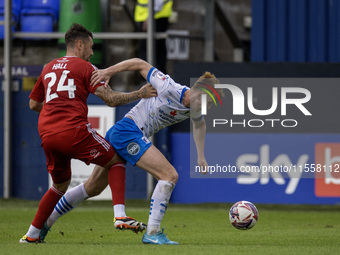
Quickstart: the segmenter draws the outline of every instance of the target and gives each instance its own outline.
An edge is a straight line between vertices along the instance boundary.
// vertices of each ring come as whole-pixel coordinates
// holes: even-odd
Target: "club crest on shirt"
[[[159,79],[164,81],[166,78],[164,74],[162,72],[158,71],[156,74],[156,77]]]
[[[97,158],[99,156],[100,152],[99,153],[96,149],[92,149],[90,152],[90,154],[93,158]]]
[[[140,148],[139,144],[138,144],[134,142],[133,142],[129,144],[128,144],[127,148],[127,152],[131,155],[137,155],[139,153],[140,149]]]

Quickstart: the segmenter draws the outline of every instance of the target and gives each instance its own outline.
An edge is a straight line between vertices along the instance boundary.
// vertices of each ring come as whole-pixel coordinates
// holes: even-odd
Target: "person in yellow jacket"
[[[168,29],[169,25],[169,18],[172,14],[173,0],[154,0],[154,8],[155,30],[157,32],[164,32]],[[148,0],[136,0],[136,4],[135,9],[134,18],[141,32],[146,32],[147,28],[148,16]],[[166,74],[167,55],[166,40],[164,39],[157,39],[155,45],[156,49],[155,54],[156,56],[154,65],[161,71]],[[139,48],[139,58],[146,60],[146,40],[141,40]]]

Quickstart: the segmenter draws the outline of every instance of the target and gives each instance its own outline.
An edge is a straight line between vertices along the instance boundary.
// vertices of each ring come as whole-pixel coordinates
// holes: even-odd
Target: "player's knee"
[[[65,193],[67,190],[70,183],[70,180],[65,181],[67,182],[59,183],[60,184],[53,183],[53,186],[58,190],[63,193]]]
[[[179,175],[178,174],[176,170],[174,168],[170,173],[169,177],[169,181],[170,181],[176,184],[178,180]]]
[[[93,197],[99,195],[104,190],[107,185],[107,183],[105,186],[102,182],[98,182],[96,183],[91,180],[87,180],[84,184],[85,190],[87,194],[89,197]]]
[[[94,186],[88,187],[88,188],[87,190],[85,185],[86,192],[89,197],[93,197],[98,195],[101,194],[102,190],[100,187],[96,187]]]
[[[98,195],[101,194],[102,190],[97,188],[98,189],[93,189],[91,190],[91,194],[88,195],[91,197],[93,197]]]
[[[176,172],[174,177],[173,182],[174,183],[176,184],[178,180],[179,176],[177,172]]]

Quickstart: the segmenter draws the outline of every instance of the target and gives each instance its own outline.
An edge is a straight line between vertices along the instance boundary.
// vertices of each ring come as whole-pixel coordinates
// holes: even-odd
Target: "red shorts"
[[[92,130],[90,123],[85,125],[82,125],[76,128],[71,129],[52,135],[46,136],[42,138],[42,145],[46,155],[48,171],[51,175],[53,182],[57,184],[65,182],[71,178],[71,159],[78,159],[87,164],[93,163],[104,167],[113,157],[115,153],[113,147],[101,136],[93,129]]]

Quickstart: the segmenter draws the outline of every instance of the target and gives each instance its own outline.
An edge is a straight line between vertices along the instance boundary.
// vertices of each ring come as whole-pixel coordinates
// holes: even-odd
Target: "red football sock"
[[[52,212],[53,212],[54,208],[59,200],[64,194],[64,193],[58,190],[53,186],[45,193],[39,204],[38,210],[36,214],[34,219],[31,224],[35,227],[41,230],[43,226],[46,221]]]
[[[125,164],[123,163],[115,163],[109,170],[108,177],[108,181],[111,189],[113,206],[117,204],[124,204],[125,206],[125,184],[126,180],[125,171]]]

